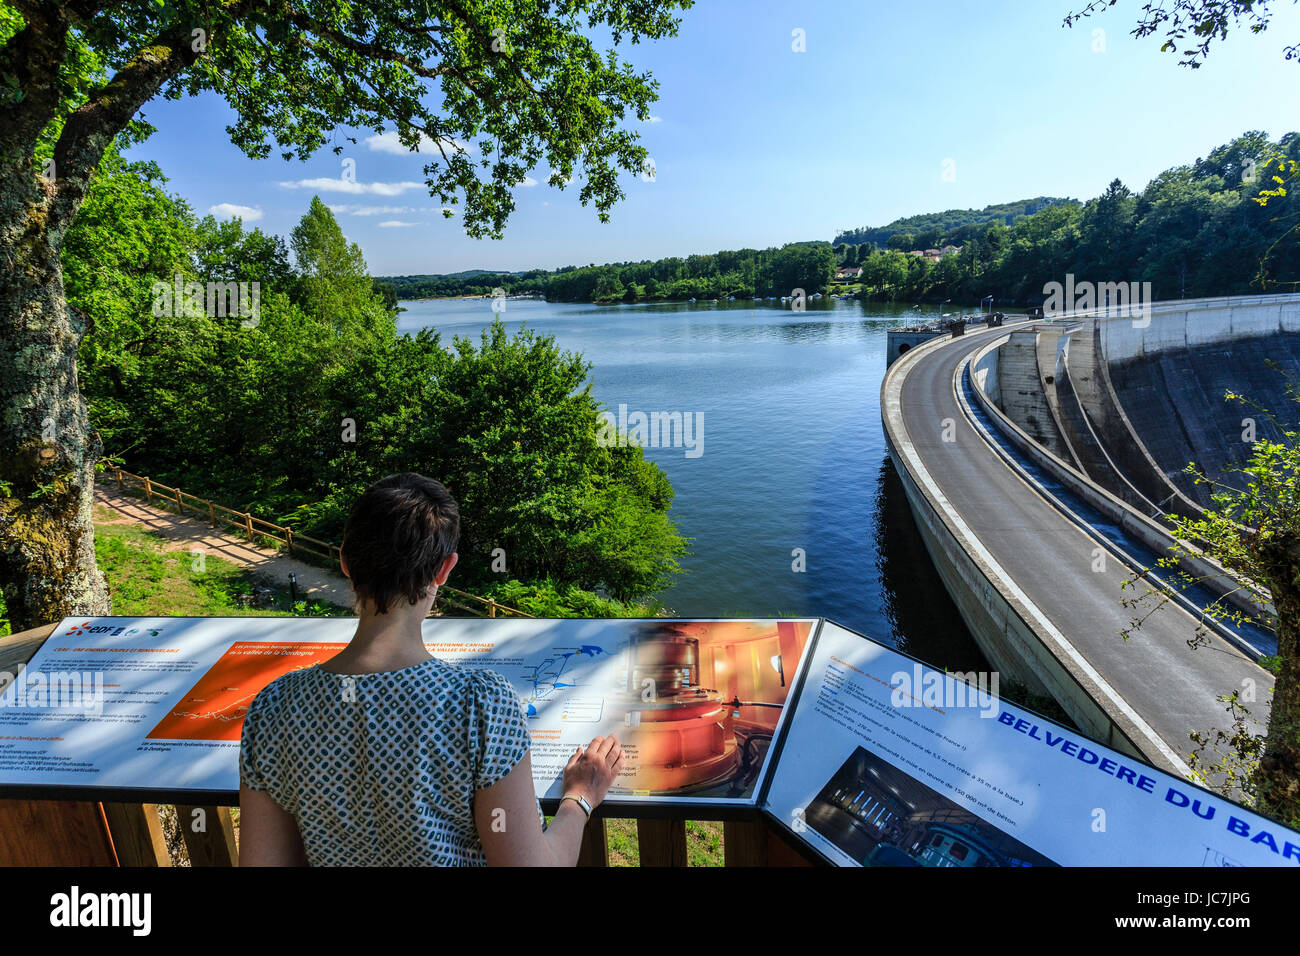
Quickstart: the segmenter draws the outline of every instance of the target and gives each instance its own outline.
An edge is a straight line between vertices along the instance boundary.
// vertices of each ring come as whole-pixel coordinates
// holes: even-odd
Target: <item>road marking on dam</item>
[[[913,477],[936,505],[941,508],[958,543],[981,561],[1003,594],[1013,596],[1034,619],[1033,625],[1057,646],[1115,707],[1131,721],[1135,729],[1185,777],[1193,779],[1190,769],[1180,757],[1104,678],[1051,622],[997,561],[965,522],[931,476],[913,446],[901,412],[901,370],[917,362],[928,353],[943,348],[942,344],[924,343],[902,356],[886,374],[886,397],[882,405],[905,441],[894,445],[906,458]],[[952,385],[954,399],[973,431],[980,432],[957,393],[955,376]],[[952,342],[936,338],[935,343]]]

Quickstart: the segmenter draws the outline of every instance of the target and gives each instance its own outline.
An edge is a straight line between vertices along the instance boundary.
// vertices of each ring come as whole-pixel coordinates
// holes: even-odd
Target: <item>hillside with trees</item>
[[[963,243],[959,251],[932,262],[904,251],[857,247],[867,252],[851,260],[862,267],[863,292],[884,300],[976,302],[990,294],[1004,304],[1040,305],[1045,283],[1072,273],[1081,281],[1149,282],[1155,300],[1293,290],[1300,286],[1300,242],[1295,242],[1300,221],[1300,199],[1293,191],[1264,205],[1257,201],[1270,167],[1300,158],[1300,134],[1290,132],[1273,142],[1262,132],[1252,130],[1191,163],[1164,171],[1137,193],[1115,179],[1101,195],[1082,204],[1055,204],[1018,220],[1011,228],[994,221]]]
[[[1154,298],[1165,299],[1284,290],[1300,286],[1300,244],[1294,241],[1300,218],[1300,201],[1294,193],[1280,195],[1265,207],[1257,199],[1269,169],[1300,158],[1300,135],[1290,132],[1273,142],[1261,131],[1250,131],[1189,164],[1166,170],[1137,192],[1115,179],[1101,195],[1086,202],[1041,198],[989,207],[907,217],[886,228],[840,234],[873,240],[897,226],[921,231],[889,233],[883,249],[870,240],[861,244],[805,242],[761,250],[745,249],[662,259],[503,274],[480,272],[454,275],[386,277],[379,281],[401,299],[505,293],[541,295],[552,301],[623,302],[786,296],[799,287],[807,293],[850,290],[877,300],[977,302],[989,294],[1004,305],[1041,305],[1044,284],[1071,274],[1094,281],[1151,282]],[[960,247],[935,261],[908,253],[947,244]],[[845,266],[862,268],[860,279],[837,286],[836,269]]]
[[[905,251],[937,247],[946,243],[958,244],[978,234],[983,226],[996,221],[1009,227],[1019,220],[1051,206],[1075,203],[1074,200],[1049,197],[1038,197],[1008,203],[989,205],[980,210],[968,209],[952,209],[941,212],[915,215],[898,219],[881,227],[864,227],[843,231],[834,237],[833,246],[872,246],[879,249],[895,248]]]

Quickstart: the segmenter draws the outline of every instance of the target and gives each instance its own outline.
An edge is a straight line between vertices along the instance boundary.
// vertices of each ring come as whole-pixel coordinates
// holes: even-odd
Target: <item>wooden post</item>
[[[178,510],[178,515],[183,515],[183,505],[181,497],[182,493],[180,489],[176,487],[175,492],[175,498]]]
[[[98,802],[0,799],[0,866],[114,866],[117,862],[103,809]],[[58,625],[50,624],[0,638],[0,671],[18,674]]]
[[[120,493],[123,486],[122,469],[120,467],[116,469],[116,478],[117,486]]]
[[[603,818],[588,821],[585,828],[580,849],[577,866],[598,867],[608,867],[608,857],[606,837],[605,822]]]
[[[637,825],[641,867],[683,867],[688,865],[685,822],[681,819],[639,819]]]
[[[293,534],[292,529],[285,527],[287,551],[291,556],[293,552]]]
[[[210,526],[216,527],[216,523],[215,511],[213,503],[210,501],[208,502],[209,508]]]
[[[764,866],[767,861],[767,834],[765,825],[760,821],[726,821],[724,825],[724,866]]]
[[[117,859],[100,804],[91,802],[8,800],[0,800],[0,866],[116,866]]]
[[[146,494],[146,499],[148,504],[151,504],[152,488],[150,479],[147,477],[143,478]]]
[[[489,613],[489,618],[495,618],[496,603],[493,599],[488,599]]]
[[[110,836],[121,866],[150,867],[166,867],[171,865],[162,824],[157,811],[157,806],[152,804],[103,803]]]
[[[183,839],[188,851],[192,866],[237,866],[238,854],[230,811],[228,807],[215,806],[177,805],[176,810]]]
[[[253,535],[254,535],[252,523],[251,513],[245,513],[245,526],[248,537],[251,543],[253,540]]]

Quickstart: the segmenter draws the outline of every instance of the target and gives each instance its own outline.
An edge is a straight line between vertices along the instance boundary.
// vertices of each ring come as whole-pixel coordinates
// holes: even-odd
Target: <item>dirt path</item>
[[[115,488],[98,485],[95,490],[97,524],[129,524],[143,527],[164,539],[163,551],[198,551],[250,569],[287,590],[289,572],[295,573],[299,595],[347,607],[352,605],[352,593],[348,580],[339,573],[332,573],[268,548],[252,544],[246,539],[211,527],[201,519],[186,517],[148,505],[134,496],[118,493]]]

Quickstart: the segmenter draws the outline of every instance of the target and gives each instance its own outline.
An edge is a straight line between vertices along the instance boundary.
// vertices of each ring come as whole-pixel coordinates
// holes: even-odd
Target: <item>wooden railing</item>
[[[153,480],[149,477],[136,475],[116,466],[109,469],[120,492],[141,494],[149,505],[175,511],[182,516],[189,514],[206,518],[212,527],[229,526],[236,529],[254,544],[273,542],[277,549],[282,546],[290,556],[311,558],[331,569],[338,566],[339,550],[338,545],[296,532],[291,528],[279,525]],[[535,616],[517,609],[443,584],[438,590],[438,605],[453,607],[478,616],[496,617],[499,612],[505,615],[531,618]]]

